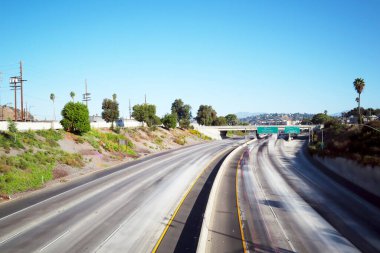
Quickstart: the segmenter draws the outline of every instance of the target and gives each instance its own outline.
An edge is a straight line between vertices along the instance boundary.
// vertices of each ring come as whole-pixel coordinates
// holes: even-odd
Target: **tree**
[[[172,114],[176,114],[177,116],[177,120],[181,128],[187,128],[190,126],[191,112],[191,106],[187,104],[184,104],[184,103],[181,99],[177,99],[172,103],[171,112],[172,110]]]
[[[365,82],[364,79],[360,78],[356,78],[353,83],[354,87],[358,94],[358,98],[356,100],[358,104],[358,108],[359,122],[361,124],[363,123],[360,109],[360,97],[363,90],[365,86]]]
[[[198,110],[196,119],[198,123],[198,124],[208,126],[212,125],[214,121],[215,121],[217,117],[217,113],[216,112],[212,107],[213,106],[205,105],[200,105],[199,109]]]
[[[7,126],[9,132],[14,134],[15,133],[19,132],[18,131],[17,127],[15,122],[10,119],[7,120],[8,126],[8,128]]]
[[[311,121],[314,124],[323,124],[328,121],[332,119],[331,117],[323,113],[319,113],[315,115],[314,115]]]
[[[54,105],[55,99],[55,94],[53,93],[50,94],[50,99],[53,103],[53,117],[54,121],[56,121],[55,110],[55,103]]]
[[[169,129],[172,128],[172,129],[176,128],[177,122],[177,115],[175,114],[166,114],[161,120],[161,121],[165,128]]]
[[[8,124],[8,130],[12,135],[13,133],[14,139],[15,143],[16,142],[17,134],[18,131],[16,123],[10,119],[7,120]]]
[[[145,104],[145,103],[140,105],[138,104],[134,106],[133,107],[132,117],[138,121],[141,122],[145,122],[149,127],[152,126],[161,124],[160,119],[156,114],[156,106],[151,104]]]
[[[225,116],[227,125],[229,125],[234,126],[239,124],[239,120],[237,116],[238,115],[233,114],[229,114]]]
[[[217,117],[213,123],[213,125],[218,126],[223,126],[227,125],[227,121],[226,117],[220,116],[218,117]]]
[[[328,111],[326,110],[324,110],[324,114],[327,115]]]
[[[72,91],[70,93],[70,97],[72,98],[72,102],[74,102],[74,98],[76,94]]]
[[[113,100],[105,98],[103,101],[102,106],[103,113],[102,111],[102,117],[107,123],[111,122],[111,129],[114,129],[114,123],[119,117],[119,105],[116,99],[116,94],[113,94]]]
[[[90,125],[88,108],[83,104],[79,102],[76,103],[72,102],[68,102],[64,107],[61,113],[61,114],[63,118],[60,122],[64,129],[64,130],[72,133],[81,135],[87,132],[91,129]]]
[[[303,118],[301,122],[301,125],[308,125],[312,124],[312,123],[311,119],[307,118]]]

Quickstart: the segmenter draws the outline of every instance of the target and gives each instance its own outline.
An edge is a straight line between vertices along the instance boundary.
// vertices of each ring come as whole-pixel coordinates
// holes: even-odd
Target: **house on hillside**
[[[358,117],[352,115],[348,118],[347,123],[352,124],[357,124],[358,122]]]
[[[368,116],[364,117],[364,122],[368,122],[378,120],[379,118],[379,117],[375,115],[370,115],[372,116]]]

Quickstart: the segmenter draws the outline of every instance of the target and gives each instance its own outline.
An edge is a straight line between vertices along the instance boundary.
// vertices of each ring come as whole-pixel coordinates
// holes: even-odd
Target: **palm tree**
[[[74,102],[74,98],[76,94],[72,91],[71,90],[70,95],[71,97],[73,102]]]
[[[360,96],[365,86],[365,82],[363,78],[356,78],[353,83],[354,87],[358,94],[358,98],[356,100],[358,103],[358,107],[359,123],[362,124],[362,119],[360,109]]]
[[[116,101],[117,97],[117,95],[115,94],[112,95],[113,101]]]
[[[50,95],[50,100],[52,100],[53,104],[53,113],[54,121],[56,121],[55,111],[55,107],[54,103],[55,99],[55,95],[56,94],[52,93]]]

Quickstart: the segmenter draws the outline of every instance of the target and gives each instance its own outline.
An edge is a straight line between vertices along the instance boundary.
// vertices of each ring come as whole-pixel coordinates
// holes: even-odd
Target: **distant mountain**
[[[253,116],[258,116],[256,115],[265,114],[260,112],[259,113],[245,112],[237,112],[239,113],[235,113],[239,119],[245,118]]]

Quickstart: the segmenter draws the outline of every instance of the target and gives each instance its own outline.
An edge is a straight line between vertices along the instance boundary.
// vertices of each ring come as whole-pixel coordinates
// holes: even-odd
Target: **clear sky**
[[[90,1],[0,0],[0,69],[1,74],[0,104],[13,103],[13,96],[9,88],[9,77],[18,74],[18,63],[21,59],[24,63],[25,99],[31,107],[31,111],[41,119],[52,119],[52,104],[49,98],[50,93],[55,93],[57,116],[65,103],[70,100],[69,91],[75,91],[77,100],[81,99],[84,92],[84,81],[87,77],[92,100],[89,104],[90,114],[101,114],[101,101],[117,93],[122,115],[128,116],[128,98],[133,104],[143,103],[146,92],[148,103],[156,104],[159,117],[168,112],[174,99],[181,98],[193,107],[194,116],[200,104],[212,105],[220,115],[244,111],[253,112],[304,112],[317,113],[326,110],[331,114],[351,109],[356,106],[353,82],[356,77],[365,78],[366,86],[362,94],[362,106],[380,108],[380,0],[282,0],[218,0],[148,1],[104,0]]]

